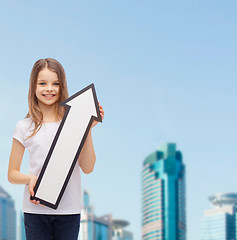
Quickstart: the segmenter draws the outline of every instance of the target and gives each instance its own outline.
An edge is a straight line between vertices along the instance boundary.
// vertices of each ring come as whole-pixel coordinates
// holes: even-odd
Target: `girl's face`
[[[51,106],[57,103],[59,98],[60,90],[59,85],[59,81],[58,77],[56,73],[47,68],[44,69],[39,72],[37,79],[36,92],[37,93],[35,93],[38,100],[38,104],[42,106],[43,105],[47,106]]]

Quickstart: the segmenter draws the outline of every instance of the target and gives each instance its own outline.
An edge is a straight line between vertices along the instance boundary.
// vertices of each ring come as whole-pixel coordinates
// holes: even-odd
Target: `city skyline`
[[[165,220],[167,216],[178,220],[178,224],[175,228],[175,222],[167,224],[170,220],[163,223],[148,233],[145,228],[145,235],[150,235],[158,232],[158,236],[150,236],[141,239],[166,239],[175,239],[177,238],[181,240],[186,239],[185,206],[185,167],[182,162],[182,153],[176,150],[176,143],[167,143],[159,146],[158,150],[147,157],[144,161],[144,166],[142,178],[144,182],[143,187],[143,193],[147,194],[147,180],[151,181],[151,175],[157,181],[153,183],[153,190],[148,192],[154,200],[154,196],[158,194],[158,202],[161,203],[158,211],[161,212],[161,219]],[[203,240],[208,240],[214,237],[221,238],[224,240],[232,240],[236,238],[237,214],[237,193],[217,193],[208,198],[215,209],[204,210],[204,216],[201,220],[202,229],[200,239]],[[133,234],[125,229],[129,224],[126,220],[112,218],[112,214],[108,214],[98,217],[95,215],[94,207],[90,203],[89,191],[83,190],[83,197],[81,225],[78,240],[88,240],[92,239],[105,240],[115,240],[120,239],[129,240],[133,240]],[[25,240],[23,220],[23,216],[21,210],[19,213],[19,222],[16,222],[16,214],[14,200],[0,185],[0,212],[2,216],[0,230],[0,236],[6,237],[10,240]],[[167,188],[167,179],[172,176],[176,181],[175,185],[179,188],[175,189],[177,200],[175,200],[175,196],[171,194],[168,198],[164,195],[172,190]],[[174,235],[167,234],[167,230],[176,234]],[[161,176],[166,173],[165,182]],[[158,227],[164,225],[164,232]],[[158,161],[167,161],[164,165]],[[149,200],[143,196],[143,202]],[[148,226],[150,230],[155,226]],[[174,205],[179,202],[179,204],[176,208]],[[175,165],[173,161],[180,162]],[[153,195],[154,190],[158,193]],[[152,210],[151,213],[158,214]],[[178,216],[173,216],[174,212]],[[168,203],[168,211],[166,210],[167,206]],[[178,208],[174,211],[171,209]],[[147,211],[143,212],[147,215]],[[176,227],[177,231],[173,231]],[[150,222],[150,217],[147,222]],[[180,225],[183,228],[179,229]],[[148,173],[146,169],[150,170]],[[89,225],[91,221],[93,224]]]
[[[236,192],[236,183],[237,153],[235,144],[237,115],[236,77],[237,39],[236,27],[237,21],[237,2],[233,1],[168,1],[110,1],[90,2],[86,1],[54,2],[21,2],[13,0],[2,3],[0,18],[1,33],[0,58],[2,112],[0,120],[0,153],[2,157],[0,164],[0,183],[14,199],[17,211],[21,210],[22,202],[23,186],[10,185],[7,179],[8,162],[11,149],[13,131],[17,121],[23,119],[28,111],[27,98],[30,72],[34,62],[40,58],[52,57],[60,61],[65,68],[70,96],[91,83],[95,84],[98,99],[105,111],[105,117],[102,124],[98,124],[92,132],[97,159],[94,172],[89,175],[82,174],[82,187],[90,190],[92,199],[96,199],[97,212],[100,217],[104,212],[112,212],[116,218],[127,219],[131,224],[130,228],[134,235],[134,239],[141,239],[141,196],[140,173],[143,161],[148,153],[156,151],[160,144],[167,142],[175,142],[182,151],[186,166],[187,228],[187,239],[200,240],[200,221],[204,210],[209,208],[208,196],[217,192]],[[22,172],[28,173],[28,152],[22,162]]]

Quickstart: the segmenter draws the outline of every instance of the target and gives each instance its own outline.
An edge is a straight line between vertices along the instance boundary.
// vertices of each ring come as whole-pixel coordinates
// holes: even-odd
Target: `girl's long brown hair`
[[[62,66],[57,60],[51,58],[48,58],[44,59],[40,59],[36,61],[31,71],[30,80],[28,98],[29,111],[26,116],[26,118],[31,118],[35,124],[35,129],[34,127],[33,132],[27,139],[31,137],[37,133],[41,127],[42,125],[43,119],[43,115],[38,105],[38,100],[36,96],[36,91],[37,81],[38,75],[40,71],[46,68],[56,73],[58,77],[59,83],[59,96],[58,103],[68,98],[68,92],[65,72],[63,67]],[[63,116],[66,109],[62,106],[57,105],[57,109],[56,110],[59,118],[60,120]]]

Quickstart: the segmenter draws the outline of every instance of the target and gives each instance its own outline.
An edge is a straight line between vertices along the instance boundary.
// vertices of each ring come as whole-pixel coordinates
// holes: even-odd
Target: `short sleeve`
[[[17,140],[25,147],[25,138],[23,125],[22,121],[21,121],[17,122],[17,123],[14,130],[13,137],[13,138]]]

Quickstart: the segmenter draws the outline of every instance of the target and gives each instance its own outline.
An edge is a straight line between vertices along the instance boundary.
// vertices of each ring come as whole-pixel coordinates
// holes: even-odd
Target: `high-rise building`
[[[20,212],[20,219],[19,234],[19,239],[22,240],[26,240],[25,230],[24,223],[24,217],[22,212]]]
[[[114,218],[113,223],[113,236],[112,240],[133,240],[133,234],[129,231],[128,231],[125,229],[123,229],[129,225],[129,223],[128,222],[124,220],[117,219],[115,220]]]
[[[79,239],[82,240],[110,240],[112,237],[112,217],[110,214],[103,216],[99,217],[95,216],[93,206],[90,205],[89,198],[89,193],[86,191],[84,191],[83,196],[83,207],[81,213],[81,219],[80,228]]]
[[[3,240],[16,240],[16,214],[14,201],[8,193],[0,186],[0,239]]]
[[[237,240],[237,193],[219,193],[209,197],[210,201],[214,207],[213,209],[206,210],[202,219],[201,224],[201,240]]]
[[[150,154],[143,162],[142,179],[142,240],[186,240],[186,221],[185,198],[185,167],[182,161],[182,155],[180,151],[176,151],[176,143],[167,143],[159,146],[157,151]]]
[[[97,217],[94,212],[93,206],[90,205],[89,200],[89,193],[86,191],[84,191],[83,196],[83,206],[81,214],[81,222],[80,227],[79,240],[133,240],[133,236],[132,233],[124,229],[129,223],[127,221],[121,220],[113,220],[112,218],[112,214],[108,214],[100,217]]]

